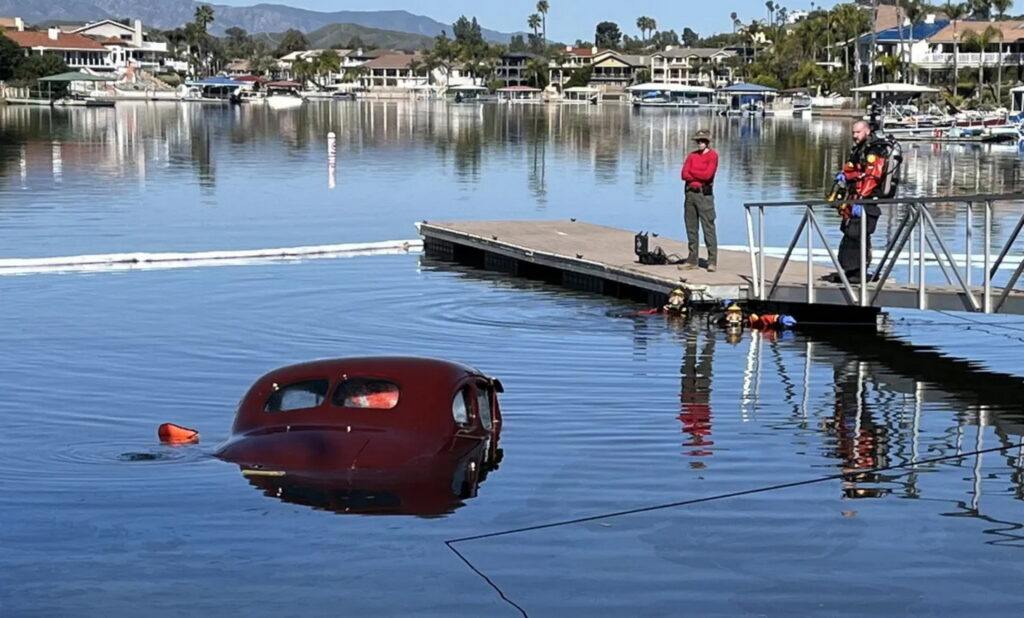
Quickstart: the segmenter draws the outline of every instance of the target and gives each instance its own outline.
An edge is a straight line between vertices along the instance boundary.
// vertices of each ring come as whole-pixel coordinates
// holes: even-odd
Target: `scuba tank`
[[[875,137],[876,144],[881,143],[885,149],[885,164],[881,181],[879,187],[879,198],[891,198],[896,195],[901,179],[901,171],[903,160],[903,147],[893,135],[883,133]]]

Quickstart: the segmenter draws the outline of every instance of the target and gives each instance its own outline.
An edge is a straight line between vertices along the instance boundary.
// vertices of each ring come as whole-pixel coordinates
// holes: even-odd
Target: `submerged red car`
[[[240,402],[230,438],[216,453],[219,458],[238,464],[251,483],[281,500],[342,512],[433,515],[449,513],[475,494],[478,483],[500,462],[499,440],[502,421],[497,394],[503,390],[500,382],[470,367],[442,360],[395,357],[364,357],[314,361],[280,368],[257,380]]]

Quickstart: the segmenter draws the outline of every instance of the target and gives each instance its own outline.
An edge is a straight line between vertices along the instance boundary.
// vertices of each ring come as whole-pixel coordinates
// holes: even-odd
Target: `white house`
[[[651,55],[649,67],[652,82],[715,87],[727,86],[733,82],[733,69],[725,64],[727,60],[737,55],[735,51],[716,48],[676,48],[670,47],[665,50]]]

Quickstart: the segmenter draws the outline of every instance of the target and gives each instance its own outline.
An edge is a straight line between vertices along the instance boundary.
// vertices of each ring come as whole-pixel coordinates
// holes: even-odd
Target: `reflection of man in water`
[[[715,443],[710,439],[712,428],[712,413],[710,401],[712,366],[716,333],[704,332],[704,345],[699,357],[697,351],[697,342],[698,332],[690,331],[687,336],[683,361],[681,368],[681,412],[678,418],[683,423],[683,431],[690,434],[690,442],[684,442],[684,446],[693,447],[684,454],[696,457],[704,457],[714,454],[710,448]],[[691,463],[692,468],[705,468],[705,462],[696,461]]]
[[[876,423],[870,411],[861,399],[862,380],[858,379],[858,361],[848,360],[836,366],[834,372],[835,393],[834,416],[825,422],[825,429],[835,440],[835,456],[843,462],[839,465],[847,476],[842,482],[843,496],[850,499],[882,497],[892,491],[888,488],[878,487],[865,487],[861,485],[884,483],[888,481],[881,473],[865,471],[870,469],[887,467],[889,463],[888,451],[889,427]]]

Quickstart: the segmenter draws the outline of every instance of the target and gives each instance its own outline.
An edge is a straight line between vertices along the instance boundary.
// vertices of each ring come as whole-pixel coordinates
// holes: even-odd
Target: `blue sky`
[[[548,37],[570,43],[579,38],[592,40],[595,26],[600,20],[616,21],[625,34],[638,36],[635,26],[636,18],[642,15],[654,18],[660,29],[673,29],[680,33],[684,27],[690,27],[702,35],[732,30],[729,15],[734,10],[745,23],[755,18],[765,18],[767,14],[764,0],[676,0],[671,2],[648,0],[629,2],[606,0],[548,0],[551,7],[548,16]],[[214,0],[215,4],[247,6],[262,2],[275,3],[322,11],[400,9],[433,18],[444,23],[451,23],[461,15],[476,16],[485,27],[506,32],[527,30],[526,17],[535,10],[536,0],[504,0],[492,1],[470,0],[291,0]],[[790,10],[809,9],[812,0],[792,0],[780,2]],[[832,6],[838,2],[832,0],[817,0],[817,6]]]

